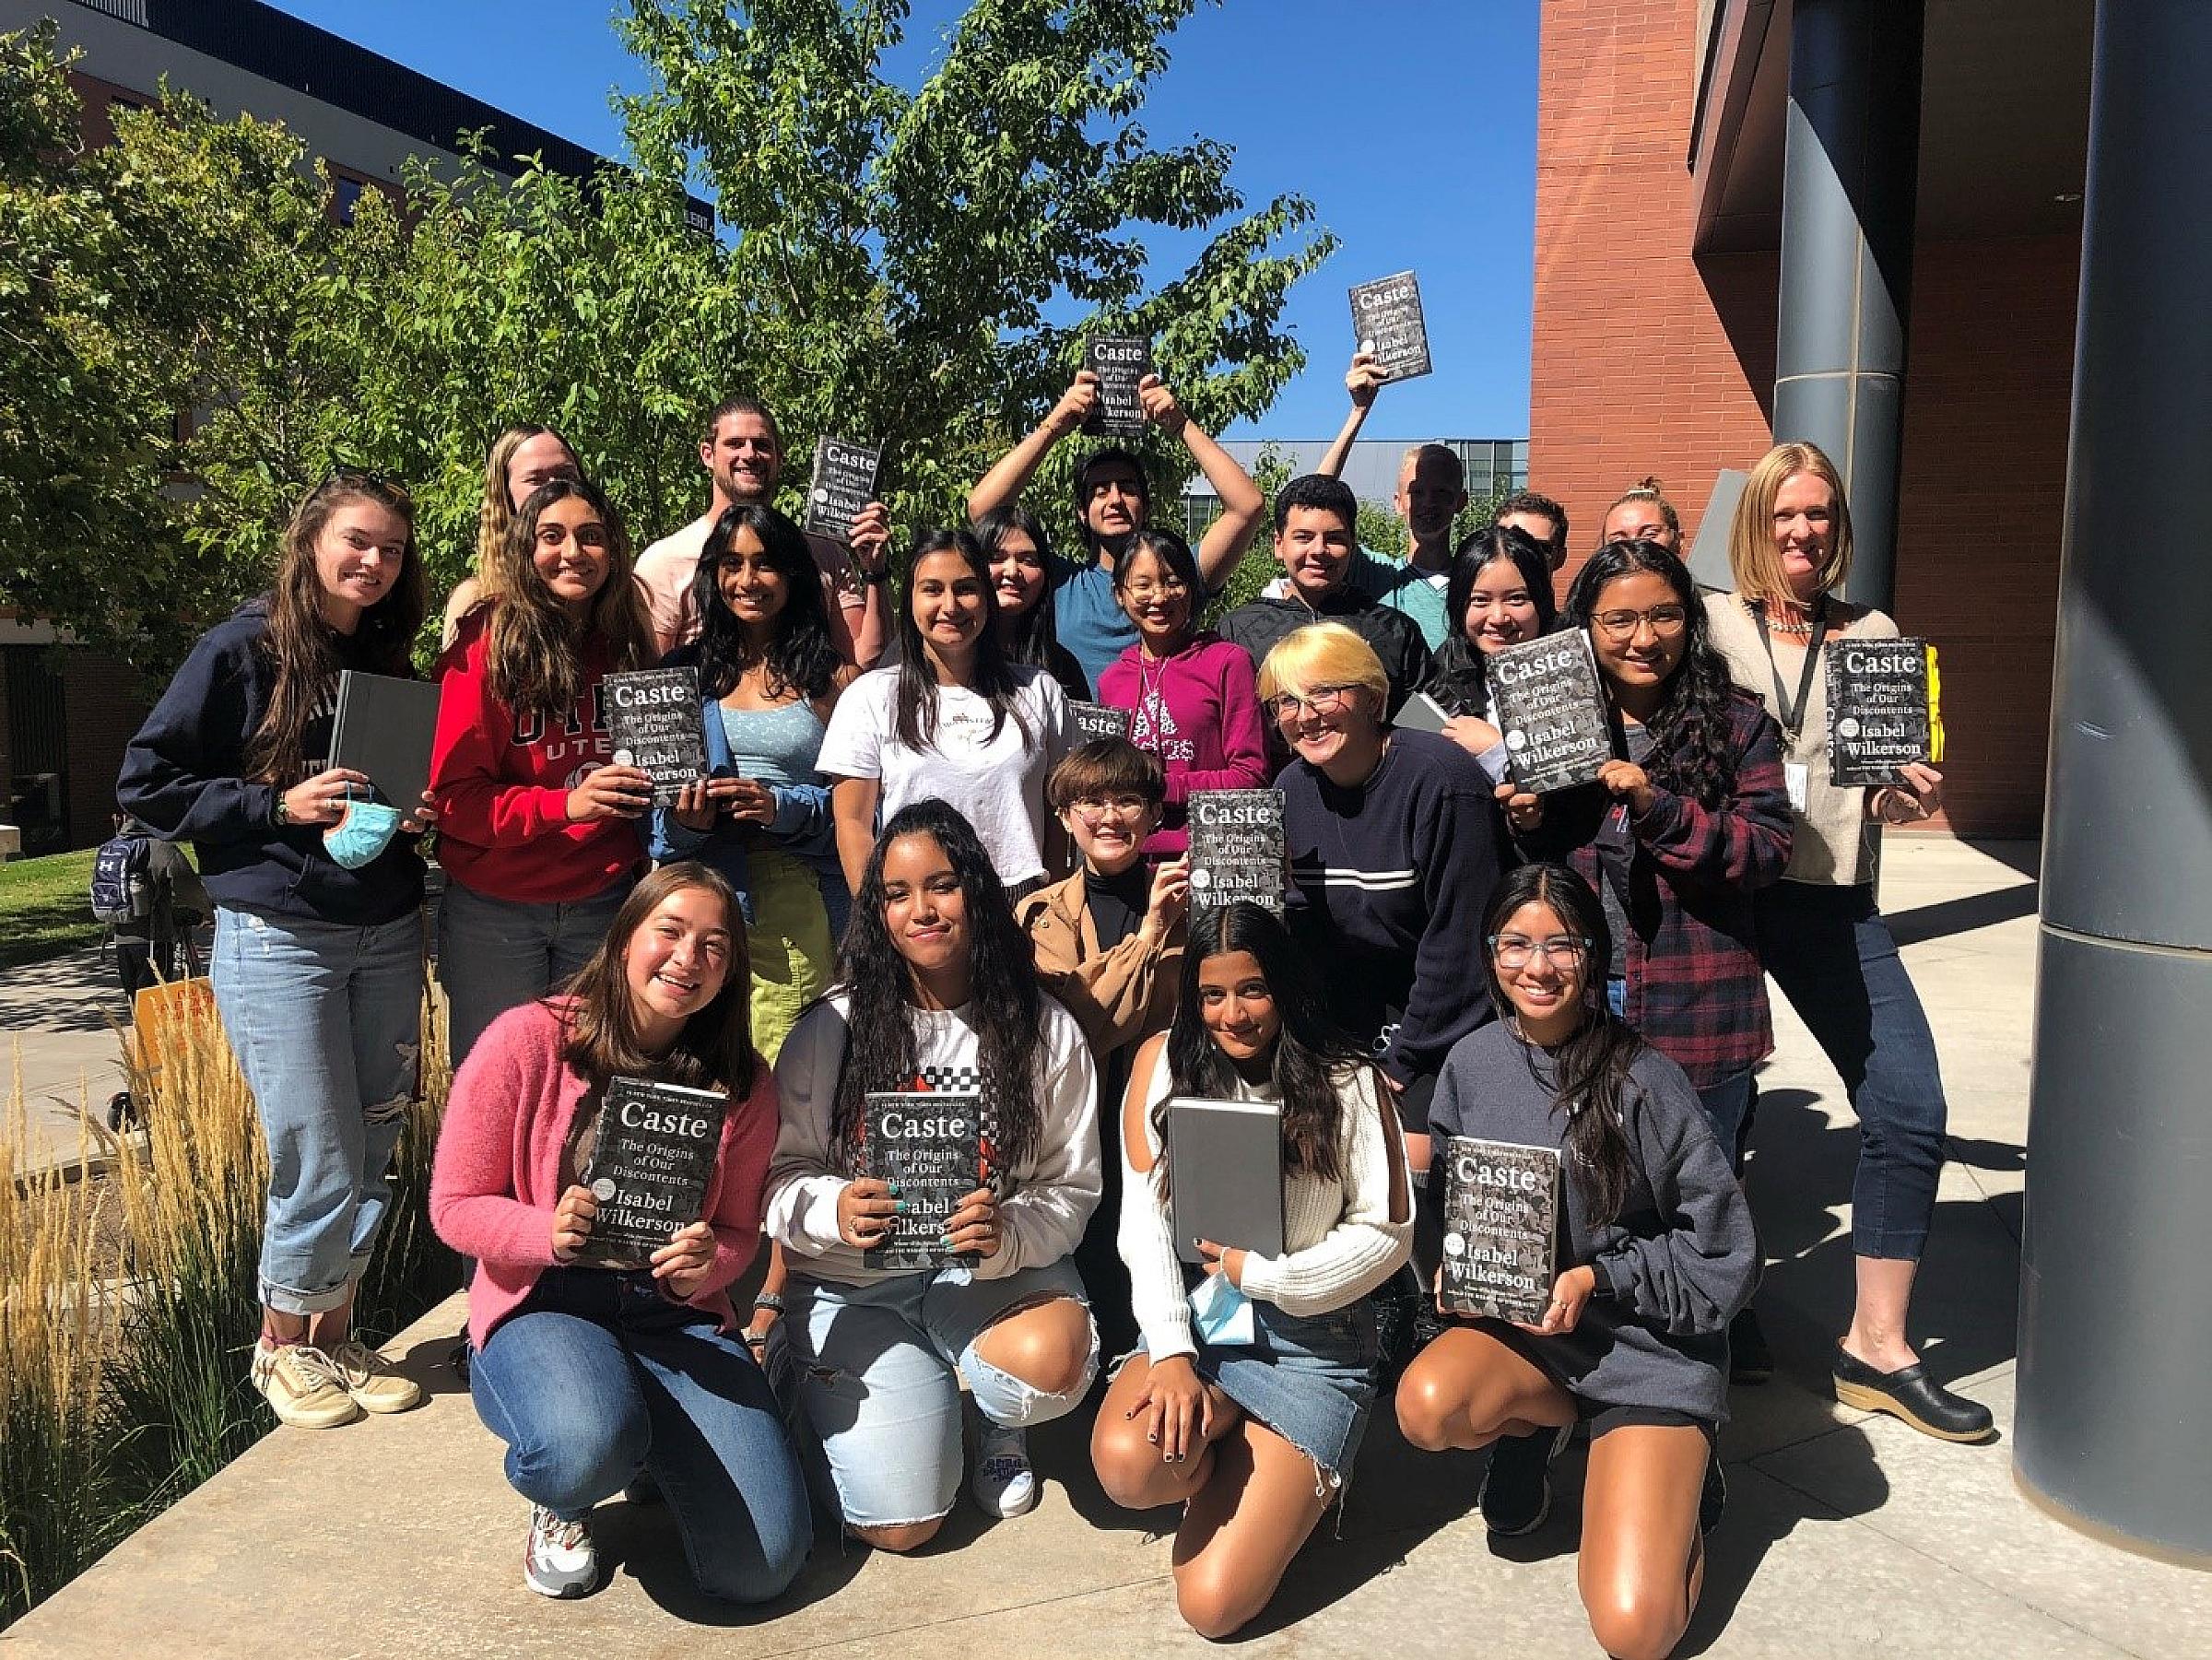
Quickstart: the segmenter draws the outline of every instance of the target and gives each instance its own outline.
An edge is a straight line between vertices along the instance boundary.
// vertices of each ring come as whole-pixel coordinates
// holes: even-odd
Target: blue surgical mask
[[[327,851],[335,862],[347,869],[359,869],[370,864],[386,849],[398,830],[401,815],[396,807],[371,800],[350,800],[341,820],[324,830],[323,838]]]
[[[1189,1298],[1194,1333],[1211,1347],[1251,1347],[1257,1339],[1252,1301],[1230,1280],[1226,1273],[1209,1275]]]

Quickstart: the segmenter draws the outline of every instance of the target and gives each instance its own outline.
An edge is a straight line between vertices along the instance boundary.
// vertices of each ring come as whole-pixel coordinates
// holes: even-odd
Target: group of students
[[[1000,1517],[1037,1501],[1023,1430],[1077,1409],[1115,1354],[1090,1447],[1105,1491],[1134,1509],[1182,1502],[1174,1576],[1182,1618],[1211,1637],[1248,1624],[1350,1476],[1394,1331],[1397,1421],[1416,1446],[1493,1448],[1478,1506],[1500,1533],[1542,1523],[1551,1460],[1579,1423],[1591,1436],[1582,1579],[1594,1633],[1613,1654],[1666,1654],[1688,1621],[1722,1490],[1712,1448],[1729,1387],[1770,1367],[1747,1313],[1760,1258],[1741,1181],[1773,973],[1837,1065],[1863,1122],[1853,1199],[1858,1302],[1832,1360],[1838,1396],[1956,1441],[1984,1438],[1988,1415],[1929,1380],[1905,1339],[1911,1284],[1932,1212],[1946,1110],[1926,1022],[1872,897],[1868,825],[1925,818],[1940,802],[1932,768],[1871,791],[1825,783],[1819,646],[1895,628],[1833,595],[1851,561],[1850,518],[1836,469],[1811,445],[1781,445],[1754,467],[1730,532],[1735,592],[1700,595],[1677,557],[1678,523],[1654,484],[1624,495],[1560,603],[1566,515],[1531,493],[1447,551],[1465,495],[1449,450],[1412,451],[1399,484],[1414,556],[1380,561],[1358,548],[1351,493],[1327,471],[1291,481],[1272,505],[1279,588],[1201,626],[1268,504],[1155,377],[1139,392],[1147,417],[1186,444],[1224,505],[1198,548],[1153,523],[1142,462],[1108,448],[1076,469],[1076,560],[1017,498],[1099,394],[1088,372],[970,495],[971,524],[920,535],[892,588],[888,514],[871,503],[846,546],[806,535],[771,505],[784,457],[771,414],[746,398],[712,410],[701,439],[709,512],[633,560],[621,516],[550,428],[512,428],[488,453],[476,571],[448,609],[430,790],[380,818],[360,775],[326,763],[339,671],[406,676],[428,602],[407,494],[383,476],[341,470],[300,503],[271,588],[199,641],[125,756],[121,805],[165,838],[192,841],[216,912],[216,1003],[263,1115],[272,1167],[252,1378],[284,1422],[319,1428],[414,1405],[418,1391],[351,1335],[348,1310],[386,1207],[394,1145],[422,1080],[424,830],[447,877],[436,932],[454,1077],[435,1160],[432,1224],[470,1262],[469,1387],[531,1512],[528,1583],[560,1596],[595,1583],[591,1510],[647,1477],[669,1503],[700,1585],[740,1603],[780,1595],[813,1544],[809,1485],[846,1535],[892,1551],[928,1542],[960,1489]],[[1445,1138],[1465,1134],[1561,1148],[1566,1174],[1559,1281],[1538,1324],[1442,1318],[1433,1302]],[[730,1102],[705,1212],[631,1273],[582,1266],[595,1106],[618,1076],[721,1090]],[[897,1188],[853,1172],[867,1095],[918,1088],[978,1092],[994,1124],[989,1179],[959,1203],[938,1270],[877,1266]],[[1616,725],[1616,756],[1594,784],[1537,797],[1512,783],[1480,668],[1487,654],[1561,627],[1587,630]],[[1283,1123],[1284,1252],[1206,1240],[1187,1271],[1172,1237],[1174,1171],[1164,1104],[1178,1095],[1273,1101]],[[657,807],[645,773],[615,762],[599,692],[606,675],[663,663],[697,667],[712,776]],[[1287,910],[1197,903],[1185,851],[1192,793],[1274,785],[1285,798]],[[1128,710],[1127,738],[1074,738],[1071,700]],[[1416,689],[1449,714],[1441,734],[1392,723]],[[732,1303],[766,1242],[757,1297]],[[1376,377],[1354,359],[1355,418]]]

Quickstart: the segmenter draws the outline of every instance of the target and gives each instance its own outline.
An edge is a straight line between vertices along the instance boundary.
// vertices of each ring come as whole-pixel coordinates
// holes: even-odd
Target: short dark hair
[[[1135,533],[1127,548],[1118,558],[1111,574],[1113,588],[1118,595],[1125,585],[1125,575],[1137,552],[1150,552],[1190,589],[1194,606],[1203,602],[1206,589],[1195,558],[1184,537],[1168,526],[1147,526]]]
[[[705,419],[701,441],[711,444],[715,441],[721,422],[729,417],[740,414],[751,414],[763,420],[780,453],[784,448],[779,427],[771,411],[762,401],[748,395],[735,395],[724,399],[711,410]]]
[[[1351,489],[1339,478],[1319,474],[1308,474],[1290,479],[1277,495],[1273,520],[1275,535],[1283,535],[1290,511],[1302,508],[1333,512],[1341,518],[1347,529],[1356,533],[1358,522],[1358,500]]]
[[[1139,493],[1145,503],[1145,516],[1148,517],[1151,497],[1149,475],[1143,458],[1134,451],[1119,445],[1111,445],[1091,453],[1077,466],[1073,482],[1076,515],[1079,524],[1087,524],[1086,512],[1090,489],[1091,475],[1103,465],[1117,464],[1125,465],[1135,474]]]
[[[1493,515],[1493,524],[1511,513],[1524,512],[1545,515],[1554,523],[1556,529],[1548,546],[1554,556],[1562,554],[1568,546],[1569,522],[1567,512],[1558,501],[1538,492],[1525,489],[1508,495],[1498,506]]]
[[[1143,797],[1148,806],[1158,807],[1165,804],[1165,769],[1158,756],[1119,737],[1101,737],[1087,740],[1069,751],[1053,768],[1047,780],[1047,801],[1055,813],[1067,811],[1077,799],[1133,794]]]

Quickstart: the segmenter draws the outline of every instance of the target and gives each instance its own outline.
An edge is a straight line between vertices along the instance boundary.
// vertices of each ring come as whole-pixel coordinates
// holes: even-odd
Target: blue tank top
[[[765,783],[788,786],[820,782],[816,764],[826,729],[809,702],[804,699],[769,710],[738,710],[717,704],[734,763],[743,777]]]

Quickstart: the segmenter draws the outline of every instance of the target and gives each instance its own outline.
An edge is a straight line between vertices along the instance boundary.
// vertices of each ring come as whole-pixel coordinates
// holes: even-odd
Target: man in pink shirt
[[[723,401],[708,417],[699,455],[712,481],[711,505],[703,515],[647,547],[638,559],[634,574],[644,595],[658,648],[664,653],[698,637],[701,624],[690,594],[697,565],[708,536],[723,512],[735,504],[772,503],[785,455],[774,416],[759,400],[740,396]],[[864,669],[876,664],[890,634],[886,594],[889,529],[888,511],[880,501],[870,501],[853,524],[851,552],[830,537],[810,534],[806,537],[822,573],[832,641],[842,655]]]

